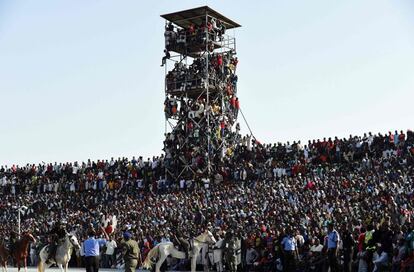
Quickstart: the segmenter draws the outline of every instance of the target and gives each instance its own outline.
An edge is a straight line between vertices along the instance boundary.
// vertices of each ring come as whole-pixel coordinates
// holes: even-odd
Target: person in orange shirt
[[[108,184],[108,186],[109,190],[113,190],[114,186],[114,181],[112,180],[110,180]]]

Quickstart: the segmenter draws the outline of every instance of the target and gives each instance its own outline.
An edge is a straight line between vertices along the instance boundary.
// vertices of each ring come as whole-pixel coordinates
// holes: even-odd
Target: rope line
[[[249,129],[250,135],[251,137],[252,135],[253,139],[257,141],[257,140],[252,131],[247,121],[247,120],[244,115],[240,107],[239,110],[244,120],[246,125],[247,125],[248,129]]]

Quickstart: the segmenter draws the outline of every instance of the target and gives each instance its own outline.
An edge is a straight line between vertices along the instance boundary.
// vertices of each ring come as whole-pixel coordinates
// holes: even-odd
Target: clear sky
[[[26,1],[0,0],[0,164],[79,161],[89,159],[109,159],[113,157],[138,155],[149,156],[161,154],[164,126],[163,101],[164,70],[160,66],[164,42],[164,21],[158,15],[207,4],[240,24],[242,28],[235,30],[239,60],[238,73],[239,78],[238,89],[241,106],[256,137],[263,142],[271,142],[337,136],[413,128],[414,114],[414,2],[410,0],[367,0],[331,1],[327,0],[263,1],[216,1],[66,0],[61,1],[47,0]],[[241,122],[242,132],[247,132],[245,123]]]

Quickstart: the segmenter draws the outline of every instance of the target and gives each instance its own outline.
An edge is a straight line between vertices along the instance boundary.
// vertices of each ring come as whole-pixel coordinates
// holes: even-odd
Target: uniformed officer
[[[134,240],[132,238],[132,234],[127,231],[123,233],[123,241],[121,242],[121,246],[123,250],[123,255],[125,263],[125,272],[135,272],[140,257],[140,253],[138,243]]]
[[[283,250],[284,254],[284,258],[283,271],[289,272],[291,271],[295,271],[296,267],[296,260],[298,256],[298,252],[297,243],[295,238],[292,234],[292,230],[288,228],[286,235],[283,239],[281,243]]]
[[[340,240],[340,237],[338,232],[334,229],[334,225],[333,222],[329,222],[328,225],[328,235],[327,239],[328,257],[328,261],[331,272],[335,272],[338,271],[338,261],[337,256],[338,244]]]
[[[227,232],[225,237],[223,241],[223,249],[224,249],[223,253],[227,270],[232,271],[237,271],[235,270],[237,269],[236,264],[235,248],[236,248],[235,234],[233,229],[229,229]]]

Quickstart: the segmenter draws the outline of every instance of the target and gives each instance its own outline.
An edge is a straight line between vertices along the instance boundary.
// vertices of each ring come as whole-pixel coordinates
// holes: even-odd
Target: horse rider
[[[186,255],[186,259],[188,259],[188,256],[191,249],[189,239],[191,238],[186,235],[181,230],[177,230],[175,234],[176,235],[173,235],[174,240],[180,245],[184,248],[184,251]]]
[[[59,221],[57,221],[54,226],[48,234],[51,235],[51,242],[49,248],[49,254],[47,258],[47,260],[49,260],[53,258],[55,258],[56,253],[59,243],[59,241],[65,237],[66,235],[66,229],[64,225]]]
[[[15,231],[11,229],[9,233],[9,244],[8,248],[11,255],[12,254],[15,248],[15,243],[17,242],[18,238],[18,233]]]

